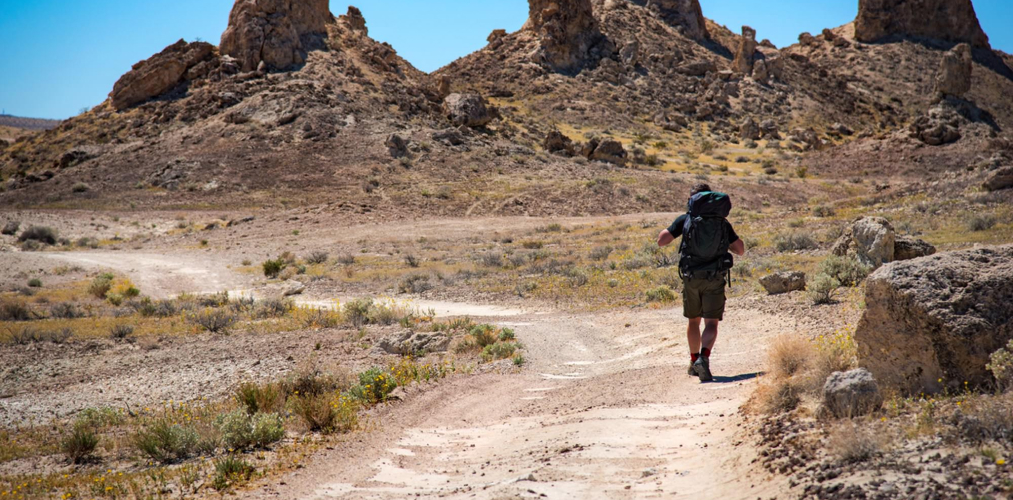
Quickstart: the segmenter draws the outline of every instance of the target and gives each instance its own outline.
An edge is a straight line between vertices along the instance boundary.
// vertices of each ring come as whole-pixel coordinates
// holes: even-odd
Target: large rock
[[[493,118],[484,100],[480,95],[474,94],[467,94],[453,93],[446,97],[443,104],[443,110],[448,119],[456,126],[465,126],[474,128],[484,126],[490,122]]]
[[[335,21],[329,10],[329,0],[236,0],[230,15],[228,26],[222,36],[220,47],[221,52],[235,58],[240,64],[242,71],[255,71],[263,61],[267,69],[285,69],[304,63],[308,52],[323,48],[327,33],[326,25]]]
[[[594,57],[591,50],[601,43],[604,38],[599,29],[598,23],[592,12],[591,0],[529,0],[530,16],[522,30],[533,31],[540,41],[540,59],[553,70],[562,71],[573,71],[578,70]]]
[[[988,37],[982,29],[976,16],[971,0],[859,0],[859,10],[855,23],[855,39],[864,42],[874,42],[893,35],[922,37],[954,42],[965,42],[977,47],[989,47]]]
[[[615,164],[621,166],[625,166],[628,156],[627,152],[621,143],[612,139],[604,139],[592,138],[589,142],[583,145],[581,150],[581,154],[591,160],[600,161]]]
[[[988,191],[996,191],[1013,187],[1013,167],[1007,166],[998,169],[991,173],[986,179],[983,184],[983,188]]]
[[[560,153],[569,156],[573,156],[575,153],[575,146],[571,139],[557,129],[552,129],[547,135],[543,142],[543,146],[548,152],[555,153]]]
[[[895,260],[895,231],[891,223],[882,217],[861,217],[854,222],[835,243],[831,251],[835,255],[852,257],[865,265],[877,268]]]
[[[717,71],[717,68],[714,62],[707,60],[702,60],[698,61],[695,61],[681,65],[675,68],[676,72],[689,76],[704,76],[708,73]]]
[[[769,294],[773,295],[786,293],[794,291],[805,290],[806,286],[806,277],[805,273],[797,272],[780,272],[768,275],[760,278],[759,282]]]
[[[110,95],[113,106],[118,110],[123,110],[152,98],[165,94],[185,81],[187,72],[191,68],[213,57],[215,48],[210,44],[203,42],[188,43],[181,39],[150,58],[136,64],[116,82]]]
[[[963,138],[959,129],[969,121],[962,114],[960,101],[956,102],[952,99],[943,99],[941,102],[929,109],[927,113],[915,119],[909,126],[909,136],[931,146],[939,146],[955,142]]]
[[[410,330],[405,330],[380,340],[376,345],[382,350],[387,353],[405,356],[446,351],[449,346],[451,339],[446,335],[441,333],[419,332],[417,333]]]
[[[934,246],[920,239],[902,236],[895,236],[894,259],[897,261],[910,260],[935,254],[937,250]]]
[[[1013,316],[1009,305],[1013,299],[1013,245],[939,254],[886,265],[867,279],[865,299],[867,307],[855,333],[860,365],[868,369],[882,385],[910,394],[939,392],[947,387],[958,391],[966,382],[972,388],[989,384],[993,379],[985,367],[991,354],[1008,343],[1013,336]]]
[[[844,372],[833,372],[826,381],[823,388],[823,407],[832,415],[838,418],[849,418],[865,415],[881,407],[883,400],[882,394],[872,373],[865,369],[861,368]]]
[[[936,78],[936,92],[944,96],[950,96],[961,98],[971,89],[973,62],[970,45],[962,43],[945,53],[941,61],[939,71]]]
[[[743,26],[739,46],[736,51],[734,60],[732,64],[733,70],[737,73],[743,75],[752,75],[754,56],[757,45],[756,38],[756,31],[752,28],[748,26]]]
[[[739,135],[740,138],[750,140],[760,140],[760,130],[756,123],[752,117],[747,117],[740,126]]]
[[[709,37],[702,11],[698,0],[648,0],[647,7],[653,10],[670,25],[682,28],[683,34],[692,39],[702,41]]]

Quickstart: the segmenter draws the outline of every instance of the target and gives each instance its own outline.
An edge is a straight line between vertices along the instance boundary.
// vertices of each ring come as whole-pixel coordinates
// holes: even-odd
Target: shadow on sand
[[[755,379],[760,376],[764,375],[764,372],[753,372],[755,373],[742,374],[734,376],[714,376],[712,382],[715,383],[725,383],[723,384],[745,381]]]

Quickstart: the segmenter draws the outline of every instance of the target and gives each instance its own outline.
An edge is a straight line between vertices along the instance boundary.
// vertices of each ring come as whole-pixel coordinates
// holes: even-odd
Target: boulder
[[[934,246],[920,239],[902,236],[895,236],[894,255],[896,261],[910,260],[935,254],[937,250]]]
[[[701,60],[688,63],[679,66],[675,68],[676,72],[689,76],[704,76],[710,72],[716,72],[717,68],[714,62],[707,60]]]
[[[507,31],[504,29],[494,29],[487,38],[487,42],[491,44],[495,44],[507,35]]]
[[[947,98],[928,110],[927,114],[921,116],[915,119],[908,128],[910,137],[931,146],[939,146],[955,142],[963,138],[960,130],[961,126],[967,123],[967,119],[961,114],[960,103],[956,103],[951,99]]]
[[[561,153],[568,156],[573,156],[575,153],[575,147],[571,139],[559,131],[555,129],[548,133],[543,143],[543,147],[549,152],[554,153]]]
[[[884,266],[867,278],[865,298],[867,308],[859,322],[855,335],[860,366],[867,368],[881,384],[908,394],[935,393],[947,388],[958,392],[966,384],[972,389],[988,385],[994,381],[985,367],[991,354],[1013,339],[1013,317],[1010,313],[1010,302],[1013,295],[1013,245],[938,254]]]
[[[638,41],[634,40],[625,44],[620,51],[620,58],[625,65],[630,66],[636,66],[639,60],[639,49],[640,45]]]
[[[740,126],[739,135],[740,138],[750,140],[760,140],[760,130],[753,118],[747,117]]]
[[[284,283],[281,291],[283,297],[287,297],[302,294],[306,289],[306,285],[298,281],[293,280],[289,280]]]
[[[593,58],[592,49],[601,44],[604,38],[599,29],[598,22],[593,14],[591,0],[529,0],[529,18],[522,30],[534,32],[539,40],[539,57],[544,64],[556,71],[575,71],[585,66],[587,62]]]
[[[735,57],[732,64],[732,68],[737,74],[746,75],[751,75],[753,70],[753,60],[757,45],[756,38],[756,31],[752,28],[748,26],[743,26],[739,45],[735,53]]]
[[[443,103],[443,110],[448,119],[456,126],[464,126],[474,128],[485,126],[492,121],[493,117],[486,105],[485,101],[480,95],[474,94],[466,94],[454,93],[447,96]]]
[[[895,231],[891,223],[882,217],[861,217],[854,222],[835,243],[831,251],[834,255],[853,257],[862,264],[876,268],[895,260],[895,246],[896,236]]]
[[[875,42],[894,35],[931,38],[951,42],[964,42],[980,48],[990,48],[988,38],[982,29],[976,16],[971,0],[859,0],[858,14],[854,23],[855,37],[860,42]]]
[[[1013,187],[1013,167],[1008,166],[1000,168],[989,174],[983,184],[983,188],[988,191],[996,191],[1006,189]]]
[[[709,37],[699,0],[648,0],[647,7],[654,11],[669,25],[679,27],[684,35],[696,41],[703,41]]]
[[[386,140],[384,144],[387,147],[390,154],[393,158],[400,158],[406,156],[408,153],[409,140],[396,133],[392,133]]]
[[[419,332],[417,333],[410,330],[404,330],[404,331],[391,335],[380,340],[377,345],[381,350],[389,354],[393,354],[405,356],[426,353],[442,352],[446,351],[449,346],[451,339],[446,335],[442,333]]]
[[[828,28],[824,28],[822,31],[822,35],[827,42],[834,42],[838,37],[832,30]]]
[[[759,127],[762,138],[773,140],[779,140],[782,138],[779,132],[779,129],[776,123],[772,120],[768,119],[760,123]]]
[[[366,21],[360,10],[353,6],[349,6],[346,14],[339,17],[340,21],[344,22],[347,27],[352,31],[359,32],[364,35],[368,35],[368,29],[366,25]]]
[[[970,45],[962,43],[945,53],[941,61],[939,71],[936,77],[935,88],[937,93],[943,96],[949,96],[961,98],[971,89],[973,62]]]
[[[0,229],[0,234],[5,235],[15,235],[20,227],[20,222],[16,221],[7,221],[4,225],[2,229]]]
[[[798,40],[800,44],[804,47],[814,47],[818,45],[818,42],[816,38],[808,32],[804,32],[799,35]]]
[[[588,143],[584,145],[581,152],[585,156],[589,159],[599,161],[615,164],[621,166],[625,166],[627,159],[627,152],[621,143],[612,139],[591,139]]]
[[[214,47],[210,44],[203,42],[188,43],[181,39],[150,58],[136,64],[114,84],[110,97],[114,108],[121,111],[150,99],[164,94],[175,88],[186,80],[187,70],[213,57]]]
[[[823,388],[823,408],[836,418],[850,418],[865,415],[881,407],[883,400],[882,394],[872,373],[863,368],[842,372],[833,372],[826,381]]]
[[[766,83],[770,77],[770,73],[767,66],[765,60],[761,59],[754,62],[752,77],[754,81],[762,83]]]
[[[258,71],[262,61],[266,70],[284,70],[304,63],[308,52],[324,48],[327,35],[326,25],[335,21],[330,12],[328,0],[236,0],[229,18],[228,26],[222,36],[220,46],[221,53],[235,58],[244,72]]]
[[[794,291],[805,290],[806,286],[806,273],[794,271],[796,272],[779,272],[762,277],[759,282],[769,294],[773,295],[786,293]]]

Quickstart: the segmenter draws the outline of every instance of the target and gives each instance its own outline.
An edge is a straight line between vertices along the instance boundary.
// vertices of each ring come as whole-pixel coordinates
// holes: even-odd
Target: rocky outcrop
[[[401,355],[423,355],[429,353],[441,352],[446,351],[452,339],[443,333],[416,332],[405,330],[382,339],[377,343],[377,347],[385,353]]]
[[[187,80],[187,74],[189,70],[212,58],[214,54],[214,46],[204,42],[187,43],[182,39],[150,58],[136,64],[116,82],[110,95],[113,106],[118,110],[123,110],[168,92]]]
[[[780,272],[768,275],[759,279],[760,283],[769,294],[773,295],[787,293],[794,291],[805,290],[806,286],[806,273],[794,271],[796,272]]]
[[[454,93],[446,97],[443,104],[443,110],[447,118],[456,126],[464,126],[474,128],[485,126],[493,119],[493,115],[489,110],[484,100],[480,95],[474,94],[466,94]]]
[[[606,139],[592,138],[582,146],[580,154],[590,160],[600,161],[615,164],[624,167],[627,161],[628,153],[620,142],[612,139]]]
[[[384,144],[388,149],[388,151],[393,158],[400,158],[406,156],[408,153],[408,146],[410,141],[406,138],[399,134],[395,133],[389,135]]]
[[[859,0],[859,11],[855,23],[855,38],[862,42],[875,42],[893,35],[922,37],[952,42],[965,42],[977,47],[989,48],[988,38],[982,29],[976,16],[971,0]]]
[[[350,30],[361,33],[364,35],[368,35],[368,29],[366,25],[366,21],[360,10],[353,6],[349,6],[346,15],[340,16],[339,20],[343,22]]]
[[[851,418],[865,415],[879,408],[883,402],[883,396],[873,375],[867,370],[862,368],[843,372],[833,372],[826,381],[823,388],[823,408],[836,418]]]
[[[543,142],[543,146],[549,153],[559,153],[568,156],[573,156],[575,153],[575,146],[570,138],[558,130],[554,129],[548,133]]]
[[[929,109],[927,113],[915,119],[908,128],[910,137],[931,146],[939,146],[955,142],[963,138],[959,128],[968,121],[962,115],[958,105],[950,100],[944,100],[937,105]]]
[[[895,260],[895,232],[891,223],[882,217],[861,217],[854,222],[835,243],[831,251],[835,256],[848,256],[854,258],[864,265],[876,268]]]
[[[734,60],[732,64],[733,71],[742,75],[752,75],[754,56],[757,47],[756,36],[756,31],[752,28],[748,26],[743,26],[739,46],[736,51]]]
[[[1013,188],[1013,167],[1008,166],[997,169],[988,176],[984,182],[982,187],[988,191],[996,191],[1006,189]]]
[[[327,0],[237,0],[230,14],[228,26],[222,36],[220,47],[221,53],[234,57],[239,63],[242,71],[253,71],[258,69],[262,61],[266,69],[287,69],[304,63],[308,52],[323,48],[327,34],[326,25],[334,21],[329,9]]]
[[[937,250],[934,246],[928,243],[923,240],[904,236],[895,236],[894,259],[897,261],[910,260],[935,254]]]
[[[680,28],[684,35],[694,40],[701,41],[709,37],[702,11],[698,0],[649,0],[646,6],[655,12],[670,25]]]
[[[748,140],[760,140],[760,129],[752,117],[747,117],[740,126],[739,133],[740,138]]]
[[[540,43],[539,57],[544,64],[557,71],[576,71],[583,67],[590,61],[602,57],[601,48],[604,38],[599,29],[598,23],[593,14],[590,0],[529,0],[530,17],[522,29],[536,33]]]
[[[942,96],[949,96],[961,98],[971,89],[973,62],[970,44],[962,43],[945,53],[941,61],[935,84],[936,92]]]
[[[960,390],[966,381],[971,388],[989,385],[993,379],[985,367],[991,354],[1013,338],[1013,318],[1010,314],[1010,301],[1013,296],[1013,245],[947,253],[886,265],[867,279],[865,299],[867,308],[855,332],[860,366],[867,368],[881,384],[909,394],[936,393],[946,388]]]

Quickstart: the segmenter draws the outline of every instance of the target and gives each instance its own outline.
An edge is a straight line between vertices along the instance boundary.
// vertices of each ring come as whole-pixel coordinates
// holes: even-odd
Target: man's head
[[[700,193],[712,191],[711,187],[705,183],[701,183],[694,186],[691,191],[691,196],[694,196]]]

